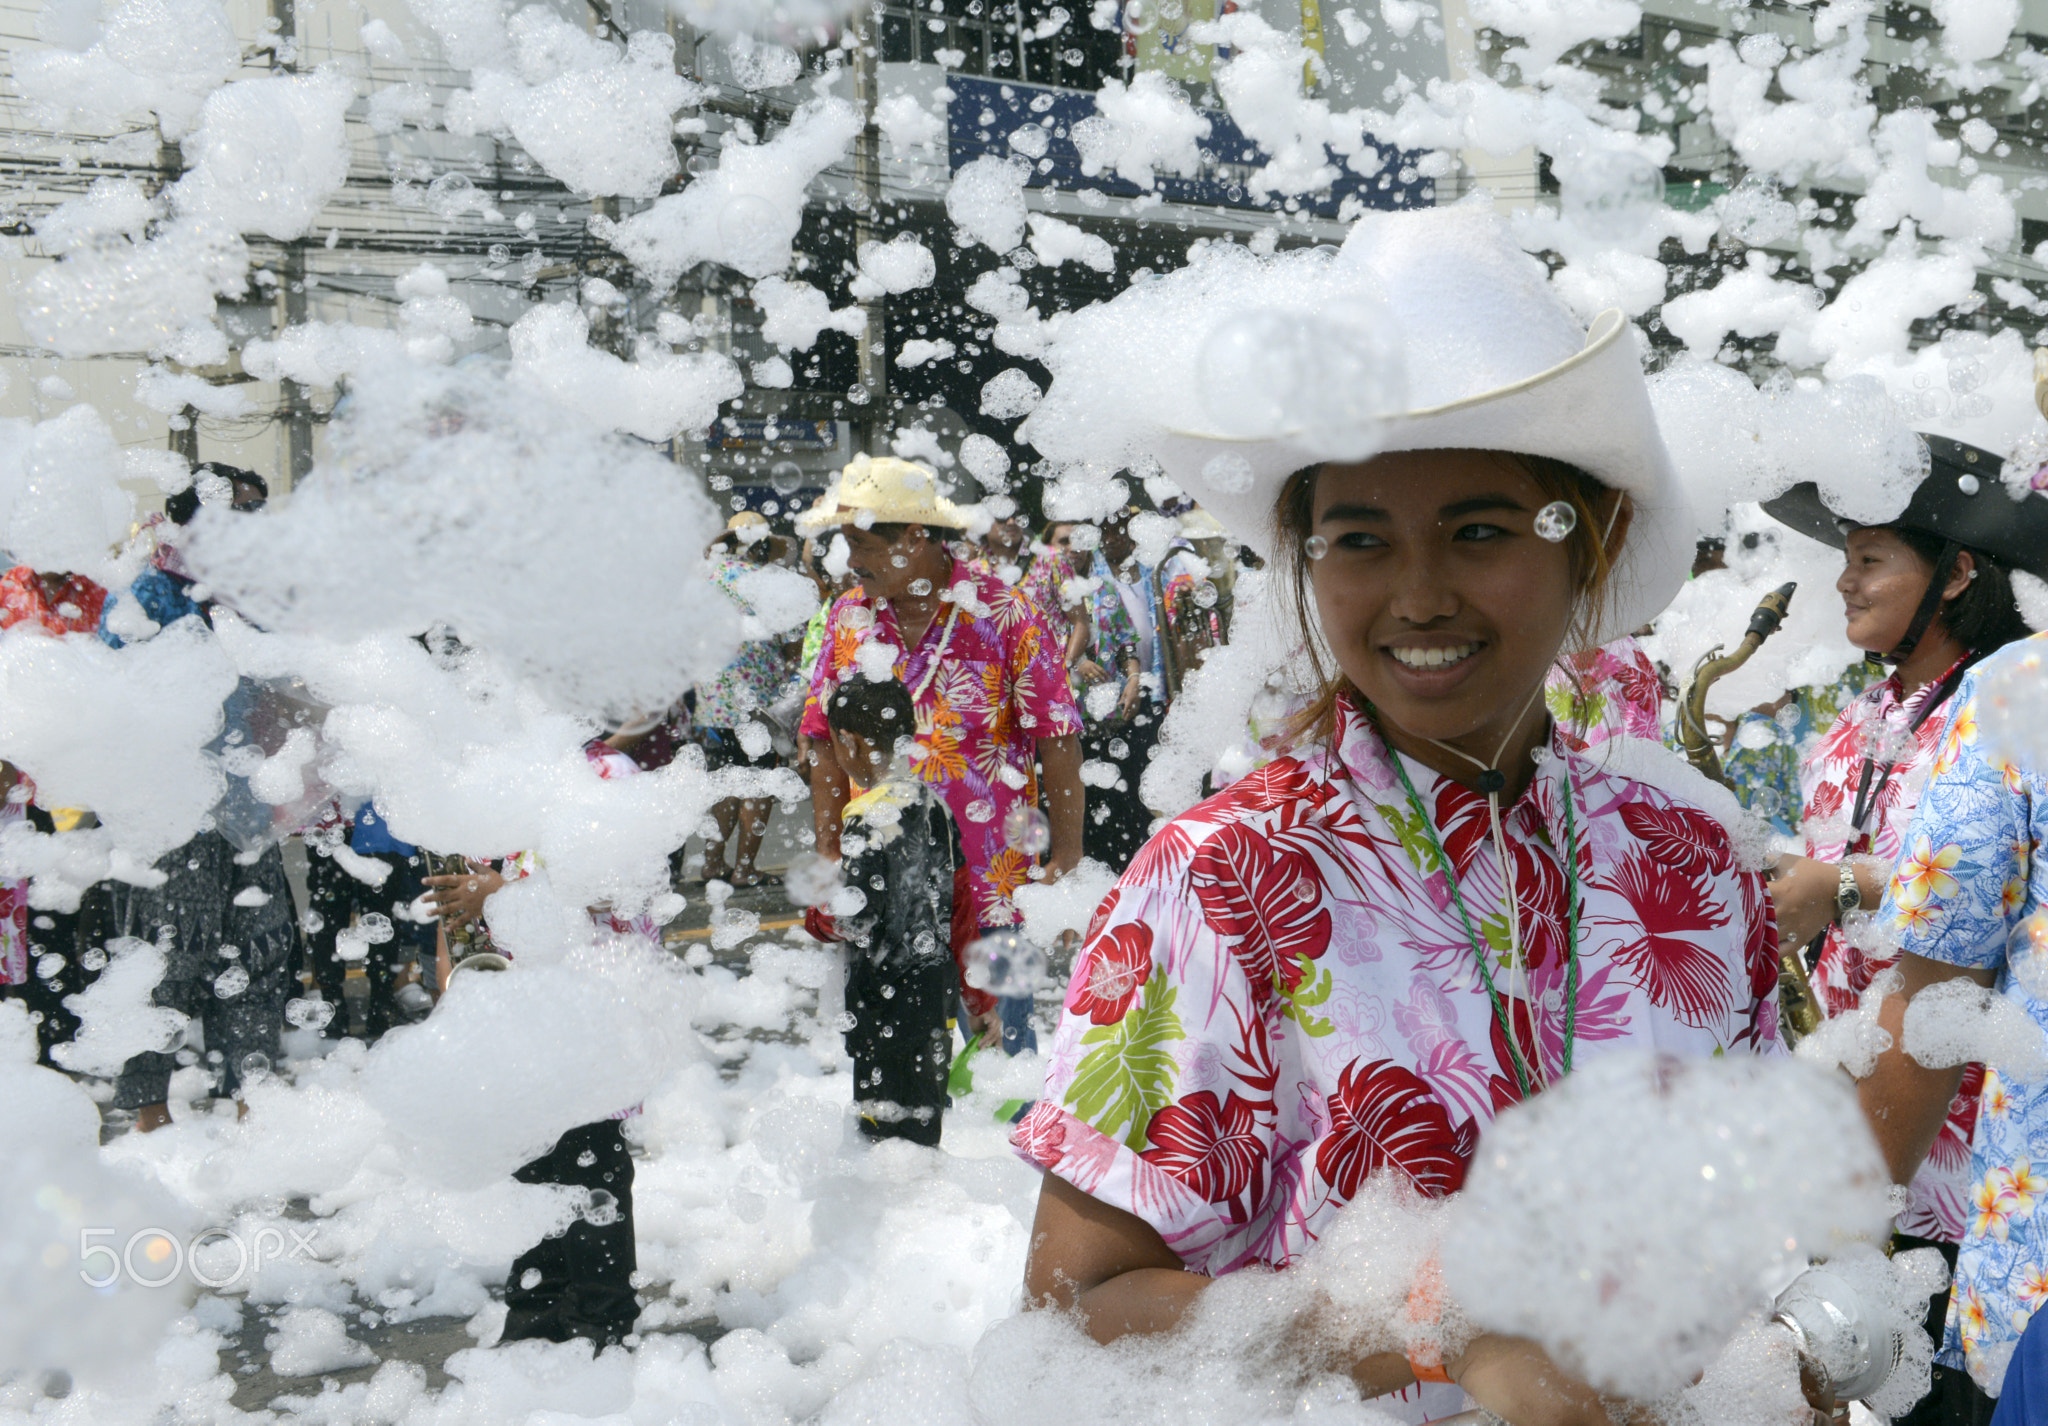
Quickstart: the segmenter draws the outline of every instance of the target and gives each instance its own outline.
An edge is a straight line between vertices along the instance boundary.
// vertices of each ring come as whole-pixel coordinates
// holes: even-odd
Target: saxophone
[[[1695,664],[1689,687],[1678,704],[1676,732],[1681,751],[1700,772],[1733,789],[1706,725],[1706,697],[1714,682],[1742,666],[1781,625],[1797,583],[1786,583],[1766,595],[1755,608],[1741,642],[1725,656],[1718,644]],[[1779,992],[1783,1033],[1788,1046],[1818,1029],[1822,1017],[1800,946],[1781,946]]]

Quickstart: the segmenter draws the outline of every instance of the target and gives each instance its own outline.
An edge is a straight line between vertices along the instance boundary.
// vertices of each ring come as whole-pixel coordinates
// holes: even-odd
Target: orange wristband
[[[1440,1321],[1443,1304],[1443,1286],[1439,1262],[1433,1255],[1422,1266],[1408,1296],[1407,1309],[1409,1321],[1417,1326],[1432,1326]],[[1408,1362],[1417,1382],[1451,1383],[1452,1379],[1444,1368],[1439,1345],[1433,1341],[1412,1345],[1407,1352]]]

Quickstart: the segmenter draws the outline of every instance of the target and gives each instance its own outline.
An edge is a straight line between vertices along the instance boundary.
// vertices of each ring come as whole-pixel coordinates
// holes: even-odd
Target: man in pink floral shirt
[[[934,532],[965,527],[965,516],[937,493],[931,472],[904,460],[878,459],[850,464],[815,524],[843,524],[859,585],[833,605],[801,727],[812,743],[816,848],[835,858],[848,780],[831,756],[823,705],[834,686],[854,672],[897,677],[910,689],[918,717],[916,775],[937,788],[960,830],[966,864],[956,902],[955,954],[976,931],[1013,926],[1018,917],[1010,897],[1028,878],[1064,875],[1081,857],[1080,719],[1067,686],[1059,645],[1030,598],[954,558]],[[1030,840],[1015,833],[1039,799],[1038,764],[1043,766],[1050,823],[1049,865],[1040,871]],[[978,991],[963,994],[976,1017],[989,1017],[994,1002]],[[1022,1037],[1021,1021],[1006,1036]]]

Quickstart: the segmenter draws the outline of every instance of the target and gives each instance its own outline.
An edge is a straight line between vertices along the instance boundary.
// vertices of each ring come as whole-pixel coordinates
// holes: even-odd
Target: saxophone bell
[[[1717,645],[1698,661],[1677,712],[1677,738],[1684,755],[1700,772],[1734,790],[1706,724],[1706,698],[1714,682],[1741,667],[1781,627],[1797,582],[1789,582],[1766,594],[1751,614],[1745,634],[1733,651],[1724,655]],[[1788,1046],[1816,1030],[1823,1019],[1800,946],[1781,946],[1779,987],[1781,1031]]]

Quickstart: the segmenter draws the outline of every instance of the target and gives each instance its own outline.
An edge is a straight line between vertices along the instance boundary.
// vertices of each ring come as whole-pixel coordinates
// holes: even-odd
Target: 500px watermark
[[[185,1273],[202,1287],[217,1290],[239,1285],[269,1262],[313,1259],[317,1226],[288,1225],[259,1227],[248,1233],[213,1227],[184,1238],[160,1228],[141,1228],[130,1233],[123,1245],[115,1228],[83,1228],[79,1229],[80,1280],[97,1291],[111,1288],[123,1280],[148,1289],[169,1286]]]

